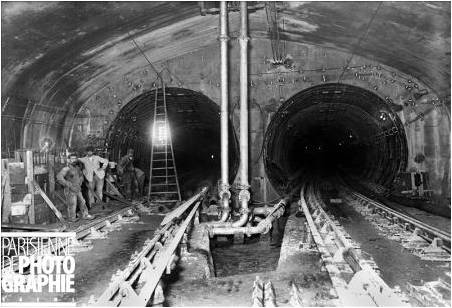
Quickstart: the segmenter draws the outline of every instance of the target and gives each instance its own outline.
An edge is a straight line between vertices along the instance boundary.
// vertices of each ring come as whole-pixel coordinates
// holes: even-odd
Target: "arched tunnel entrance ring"
[[[266,173],[272,186],[282,195],[287,192],[289,182],[296,179],[301,173],[312,172],[328,172],[327,168],[345,170],[354,175],[382,185],[388,185],[393,181],[398,172],[405,171],[408,157],[408,150],[405,132],[402,122],[390,104],[376,94],[360,87],[345,84],[331,83],[311,87],[299,92],[284,102],[273,116],[265,134],[264,143],[264,164]]]
[[[165,88],[167,109],[170,131],[172,137],[173,147],[182,198],[189,196],[202,185],[215,186],[220,176],[220,109],[218,105],[202,93],[182,88],[169,87]],[[134,149],[136,160],[136,167],[141,169],[149,176],[151,150],[152,122],[153,122],[156,90],[159,101],[163,98],[162,88],[142,93],[124,105],[110,125],[106,138],[106,146],[109,152],[109,160],[118,161],[126,152],[128,148]],[[229,167],[230,182],[234,179],[238,169],[239,161],[239,151],[237,137],[230,123],[229,138]]]

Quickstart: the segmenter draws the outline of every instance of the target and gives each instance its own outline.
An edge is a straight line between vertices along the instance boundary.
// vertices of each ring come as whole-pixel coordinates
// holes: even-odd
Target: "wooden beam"
[[[4,229],[12,229],[27,230],[46,231],[54,231],[58,232],[62,231],[66,228],[65,226],[59,227],[50,227],[45,225],[41,225],[33,224],[34,225],[28,224],[20,224],[18,223],[14,224],[6,223],[2,223],[1,228]]]
[[[19,151],[16,151],[14,152],[15,156],[15,161],[17,162],[21,162],[21,156]]]
[[[34,180],[32,183],[33,183],[35,188],[39,193],[44,200],[54,213],[56,216],[60,221],[60,222],[64,223],[65,221],[60,211],[59,211],[41,188],[38,183],[37,184]]]
[[[48,187],[50,196],[52,196],[55,190],[55,170],[54,159],[54,155],[50,154],[49,156],[48,165]]]
[[[1,189],[2,189],[1,217],[2,224],[10,222],[9,221],[9,220],[11,212],[11,190],[9,174],[9,164],[8,159],[2,159],[1,174],[2,181],[2,185]]]
[[[35,165],[34,168],[34,175],[48,174],[48,170],[46,166],[44,165]]]
[[[114,193],[119,196],[119,197],[124,198],[124,197],[119,191],[114,184],[110,182],[106,177],[105,180],[106,182],[108,187],[110,187],[110,188],[113,192]]]
[[[132,203],[118,196],[111,194],[107,192],[104,192],[105,195],[120,202],[129,206],[134,206],[135,208],[135,204]]]
[[[61,193],[55,192],[54,191],[53,197],[55,197],[58,199],[67,207],[67,204],[65,198],[64,198],[59,194]]]
[[[31,198],[31,203],[28,210],[28,215],[30,225],[35,223],[35,213],[34,198],[34,194],[35,190],[33,186],[34,179],[33,158],[33,153],[31,150],[27,150],[26,153],[25,161],[26,177],[26,183],[28,186],[28,190],[32,197]]]

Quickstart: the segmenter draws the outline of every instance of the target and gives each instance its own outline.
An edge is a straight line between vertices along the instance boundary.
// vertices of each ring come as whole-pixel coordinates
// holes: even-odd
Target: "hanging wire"
[[[165,65],[161,65],[164,67],[159,71],[158,71],[154,64],[153,64],[140,47],[134,38],[131,38],[131,40],[135,46],[143,56],[151,67],[157,76],[151,84],[155,83],[157,79],[159,79],[163,82],[162,72],[166,70],[169,73],[171,77],[177,79],[177,81],[181,84],[183,83],[181,79],[170,71],[168,67]],[[129,36],[131,36],[131,32],[128,32]]]
[[[377,7],[373,13],[364,33],[362,35],[359,39],[357,43],[354,47],[353,50],[357,50],[360,46],[363,40],[367,38],[370,29],[383,3],[384,2],[379,2]],[[352,53],[346,64],[343,68],[341,73],[338,79],[337,83],[340,83],[347,68],[351,62],[355,54],[353,51]]]
[[[268,27],[268,31],[270,36],[273,60],[276,64],[281,64],[284,62],[285,52],[285,44],[281,44],[280,37],[279,27],[278,22],[279,20],[277,11],[276,2],[267,2],[265,6]]]

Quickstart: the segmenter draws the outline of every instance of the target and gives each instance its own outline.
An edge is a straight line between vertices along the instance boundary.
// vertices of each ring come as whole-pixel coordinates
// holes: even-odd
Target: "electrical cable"
[[[379,10],[383,3],[384,2],[379,2],[377,7],[374,12],[367,26],[365,31],[358,41],[356,45],[354,46],[353,50],[355,50],[359,48],[362,42],[367,36],[369,32],[371,26]],[[345,71],[351,62],[355,54],[353,51],[352,53],[345,66],[344,66],[340,76],[339,77],[337,83],[340,83],[345,72]]]

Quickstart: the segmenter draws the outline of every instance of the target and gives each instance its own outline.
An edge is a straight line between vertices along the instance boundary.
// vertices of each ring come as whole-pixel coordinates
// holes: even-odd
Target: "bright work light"
[[[169,137],[169,128],[166,122],[162,121],[155,121],[153,127],[153,141],[157,143],[158,144],[162,144],[162,145],[166,144]]]

